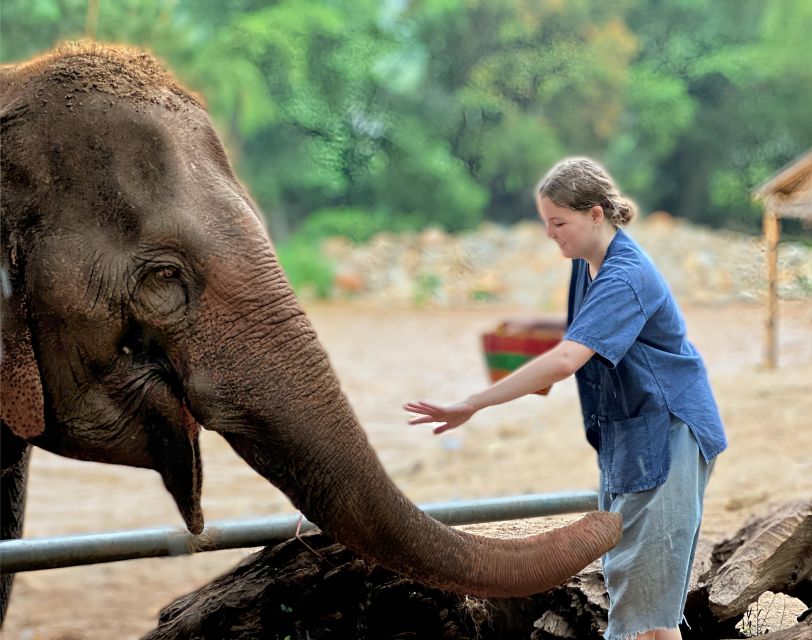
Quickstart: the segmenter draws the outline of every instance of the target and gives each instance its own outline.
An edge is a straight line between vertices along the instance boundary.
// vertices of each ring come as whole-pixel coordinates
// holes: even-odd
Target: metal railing
[[[178,528],[148,529],[53,538],[12,540],[0,542],[0,573],[4,574],[143,558],[174,556],[227,549],[273,545],[293,537],[299,524],[301,533],[317,528],[311,522],[294,516],[212,523],[198,536]],[[459,525],[501,521],[597,510],[598,500],[596,492],[584,491],[552,494],[541,494],[423,505],[419,507],[430,516],[448,525]]]

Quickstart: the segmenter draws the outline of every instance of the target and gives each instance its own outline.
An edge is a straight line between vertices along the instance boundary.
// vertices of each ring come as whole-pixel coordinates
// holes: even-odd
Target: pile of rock
[[[434,229],[408,234],[379,234],[365,244],[355,245],[345,238],[330,238],[323,243],[322,252],[335,266],[335,295],[398,305],[426,304],[455,307],[487,302],[530,307],[543,310],[560,310],[565,303],[569,269],[554,243],[547,238],[540,222],[526,221],[507,228],[487,222],[474,231],[453,235]],[[765,250],[761,238],[727,231],[713,231],[663,213],[654,213],[626,229],[652,257],[681,301],[695,303],[762,300],[766,290]],[[783,242],[779,251],[779,294],[782,299],[799,299],[812,296],[812,249],[796,243]]]

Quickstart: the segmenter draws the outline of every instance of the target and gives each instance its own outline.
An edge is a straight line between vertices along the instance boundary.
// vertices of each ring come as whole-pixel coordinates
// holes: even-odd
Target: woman
[[[598,452],[601,481],[599,508],[621,513],[624,523],[622,542],[602,558],[610,603],[606,639],[671,640],[678,638],[702,514],[703,495],[713,459],[726,447],[725,435],[701,357],[686,337],[685,323],[667,285],[648,256],[622,229],[634,216],[634,206],[621,195],[605,169],[588,158],[570,158],[555,165],[538,186],[536,204],[549,238],[557,242],[563,255],[573,261],[568,308],[568,329],[561,343],[493,385],[459,403],[446,406],[420,401],[404,405],[415,414],[410,424],[440,423],[434,430],[435,435],[460,426],[480,409],[509,401],[575,375],[581,402],[587,439]]]

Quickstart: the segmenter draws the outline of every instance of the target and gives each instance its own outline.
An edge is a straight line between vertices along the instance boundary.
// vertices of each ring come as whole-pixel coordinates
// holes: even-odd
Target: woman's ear
[[[599,226],[603,222],[604,216],[604,212],[602,206],[598,205],[594,205],[590,211],[591,218],[593,226]]]
[[[30,331],[27,322],[26,304],[23,296],[16,296],[9,286],[6,269],[0,267],[3,283],[2,294],[2,352],[0,352],[0,417],[16,436],[27,440],[40,435],[44,430],[44,406],[42,386],[39,369],[33,350]]]

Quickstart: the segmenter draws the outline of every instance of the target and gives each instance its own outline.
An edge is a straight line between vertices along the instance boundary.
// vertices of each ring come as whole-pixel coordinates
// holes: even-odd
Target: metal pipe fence
[[[227,549],[273,545],[293,537],[300,522],[297,516],[288,516],[250,520],[230,521],[210,524],[199,536],[178,528],[164,528],[102,533],[67,537],[11,540],[0,542],[0,573],[4,574],[143,558],[174,556]],[[421,509],[432,517],[448,525],[475,524],[597,510],[598,500],[596,492],[575,492],[518,496],[422,505]],[[300,531],[305,532],[317,528],[312,523],[302,518]]]

